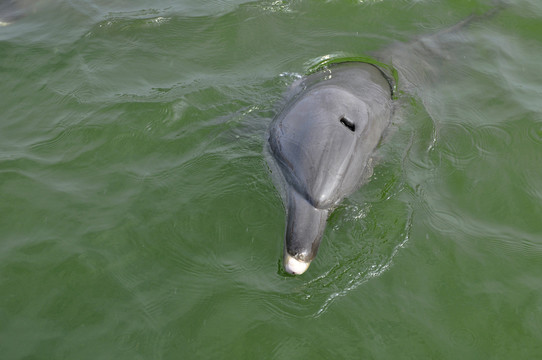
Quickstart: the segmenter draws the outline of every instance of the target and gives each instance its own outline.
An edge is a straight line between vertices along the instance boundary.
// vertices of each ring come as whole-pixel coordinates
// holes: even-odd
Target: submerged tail
[[[440,68],[443,62],[454,59],[459,51],[459,45],[464,44],[464,38],[469,27],[474,23],[488,21],[509,5],[501,1],[495,1],[492,9],[483,14],[474,14],[460,22],[450,27],[441,30],[433,34],[420,36],[412,41],[405,43],[397,43],[377,53],[376,57],[383,62],[389,64],[396,69],[399,76],[399,88],[410,93],[416,93],[417,87],[429,84],[436,80],[438,76]]]

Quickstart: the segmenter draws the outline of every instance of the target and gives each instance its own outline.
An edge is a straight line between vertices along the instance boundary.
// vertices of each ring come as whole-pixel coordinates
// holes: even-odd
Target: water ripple
[[[538,144],[542,144],[542,121],[532,121],[528,133],[529,138],[533,141]]]
[[[458,123],[451,123],[449,124],[442,124],[438,130],[438,134],[437,149],[444,154],[453,160],[455,165],[466,164],[475,159],[478,153],[476,148],[476,144],[474,138],[475,128],[469,125]]]
[[[512,142],[511,130],[508,126],[502,125],[484,125],[476,128],[475,135],[475,139],[476,147],[481,155],[492,157],[497,156],[507,151]]]
[[[360,265],[359,260],[355,258],[349,261],[348,268],[355,268],[366,267],[365,271],[349,274],[344,281],[344,272],[340,272],[336,275],[331,277],[331,281],[335,284],[338,279],[340,283],[347,282],[340,286],[341,290],[334,292],[328,296],[317,312],[313,314],[313,317],[318,317],[323,314],[336,299],[346,295],[351,291],[355,289],[372,278],[377,277],[387,270],[392,264],[394,258],[400,249],[407,245],[410,235],[410,231],[412,224],[412,214],[408,216],[405,227],[403,232],[401,241],[394,247],[389,255],[382,258],[380,262],[367,266],[365,258]],[[336,270],[336,268],[332,268],[329,272],[306,284],[310,287],[312,283],[319,282],[323,280],[330,281],[327,276]]]

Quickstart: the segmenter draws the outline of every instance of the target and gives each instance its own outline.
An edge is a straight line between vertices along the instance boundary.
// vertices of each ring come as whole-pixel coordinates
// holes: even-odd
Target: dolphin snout
[[[310,265],[310,262],[306,262],[302,260],[299,260],[292,256],[286,252],[284,256],[284,267],[285,271],[293,275],[298,275],[302,274],[307,270]]]
[[[327,218],[329,211],[325,209],[319,209],[314,207],[301,195],[295,191],[291,191],[289,198],[288,215],[284,248],[284,260],[283,264],[284,268],[288,273],[298,275],[305,272],[316,255],[324,232]]]

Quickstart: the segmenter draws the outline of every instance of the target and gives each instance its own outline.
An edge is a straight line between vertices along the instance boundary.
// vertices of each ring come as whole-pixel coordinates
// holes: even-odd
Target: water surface
[[[453,25],[473,13],[482,13],[492,8],[486,1],[229,1],[67,1],[19,1],[18,16],[0,30],[0,352],[5,359],[180,359],[248,358],[481,359],[531,359],[542,355],[542,181],[542,121],[541,112],[542,5],[533,0],[516,2],[491,19],[474,24],[458,40],[462,44],[441,65],[437,83],[400,94],[394,123],[380,149],[372,181],[350,197],[332,214],[317,258],[303,277],[286,276],[280,265],[285,219],[279,193],[275,189],[262,152],[266,130],[290,84],[320,60],[340,54],[367,56],[394,44]]]

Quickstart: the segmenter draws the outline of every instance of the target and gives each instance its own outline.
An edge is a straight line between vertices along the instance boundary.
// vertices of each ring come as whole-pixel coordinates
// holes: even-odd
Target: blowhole
[[[342,124],[351,131],[354,132],[355,132],[355,124],[350,120],[343,116],[340,119],[340,123]]]

